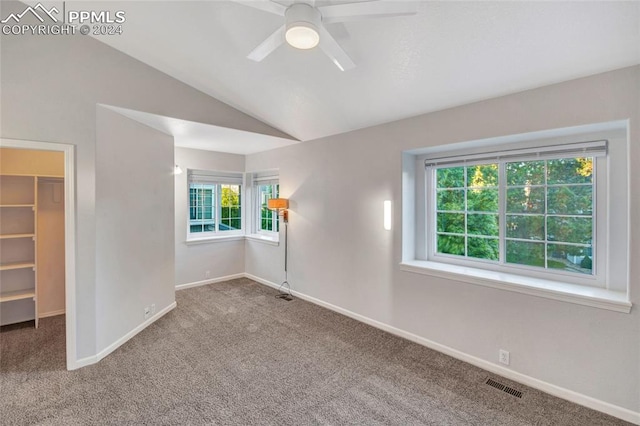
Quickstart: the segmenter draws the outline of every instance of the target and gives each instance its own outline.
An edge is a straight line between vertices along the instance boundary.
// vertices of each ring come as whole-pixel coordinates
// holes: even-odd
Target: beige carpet
[[[96,365],[70,372],[65,371],[64,340],[64,316],[41,320],[41,328],[13,326],[3,327],[0,337],[0,425],[184,425],[188,424],[257,425],[617,425],[626,423],[506,380],[464,363],[298,299],[288,302],[274,298],[276,291],[246,279],[241,279],[177,292],[178,307]],[[524,393],[520,399],[484,383],[489,377]]]

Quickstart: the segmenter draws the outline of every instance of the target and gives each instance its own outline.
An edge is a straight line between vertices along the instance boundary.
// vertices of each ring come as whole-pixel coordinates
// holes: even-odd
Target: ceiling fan
[[[324,26],[324,24],[369,19],[373,18],[411,15],[417,13],[416,2],[374,1],[315,6],[315,0],[295,1],[287,6],[272,0],[251,1],[241,0],[235,0],[236,2],[284,17],[285,23],[259,45],[248,55],[249,59],[259,62],[275,50],[286,41],[290,45],[299,49],[312,49],[318,45],[342,72],[354,68],[355,64]]]

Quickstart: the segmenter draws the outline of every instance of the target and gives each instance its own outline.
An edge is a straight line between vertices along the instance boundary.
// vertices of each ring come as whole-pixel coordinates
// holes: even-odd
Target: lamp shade
[[[284,198],[273,198],[268,200],[268,208],[273,210],[278,209],[288,209],[289,205],[289,200]]]

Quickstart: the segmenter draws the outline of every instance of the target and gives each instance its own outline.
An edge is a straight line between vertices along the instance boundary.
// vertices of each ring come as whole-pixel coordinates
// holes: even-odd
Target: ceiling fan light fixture
[[[288,28],[285,34],[285,38],[288,44],[295,48],[304,50],[313,48],[317,46],[320,40],[319,34],[313,25],[305,23],[297,23],[289,28]]]
[[[285,11],[286,26],[285,39],[288,44],[298,49],[311,49],[317,46],[320,41],[320,37],[318,28],[322,25],[320,12],[316,9],[305,3],[294,3]]]

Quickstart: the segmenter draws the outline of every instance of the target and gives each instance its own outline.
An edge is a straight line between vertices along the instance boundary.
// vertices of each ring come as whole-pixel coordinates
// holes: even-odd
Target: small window
[[[606,173],[598,173],[599,160],[606,162],[606,141],[601,141],[540,148],[536,150],[526,149],[465,156],[450,156],[426,160],[427,200],[428,259],[496,270],[518,270],[522,273],[561,274],[572,276],[577,280],[590,279],[589,285],[601,285],[604,281],[605,257],[597,247],[596,228],[604,229],[606,224],[606,209],[597,209],[596,180],[600,181],[600,187],[606,187]]]
[[[258,183],[257,190],[258,202],[256,203],[259,210],[257,216],[256,230],[260,233],[277,233],[279,230],[279,224],[278,215],[276,211],[267,208],[268,199],[279,198],[279,184],[273,182],[264,184]]]
[[[219,173],[204,171],[189,170],[189,212],[188,237],[192,239],[242,233],[242,174]]]

